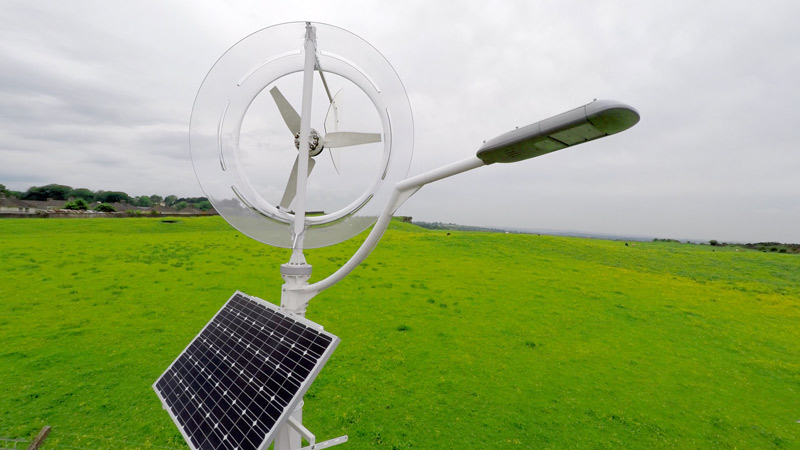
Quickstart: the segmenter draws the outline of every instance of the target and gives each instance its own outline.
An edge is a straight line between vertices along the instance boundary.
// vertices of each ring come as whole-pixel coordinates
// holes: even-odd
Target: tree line
[[[8,197],[15,197],[21,200],[57,200],[76,201],[81,200],[86,203],[99,202],[105,204],[124,202],[134,206],[147,207],[163,204],[178,210],[188,207],[193,207],[204,211],[212,209],[212,205],[206,197],[178,197],[174,194],[163,197],[159,195],[141,196],[133,196],[121,191],[108,191],[102,190],[94,191],[84,188],[73,188],[67,185],[53,184],[42,186],[33,186],[23,192],[10,190],[0,183],[0,194],[4,194]]]

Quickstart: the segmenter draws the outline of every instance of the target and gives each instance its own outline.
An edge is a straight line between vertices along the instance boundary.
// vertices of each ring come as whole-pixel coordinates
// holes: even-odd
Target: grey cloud
[[[160,2],[6,2],[0,22],[0,168],[0,182],[17,189],[53,181],[97,189],[125,189],[134,194],[200,195],[188,155],[188,123],[194,95],[208,69],[229,46],[248,34],[267,25],[308,18],[340,26],[368,40],[393,64],[408,91],[415,119],[416,141],[412,175],[473,155],[484,139],[603,97],[630,103],[642,112],[642,123],[620,135],[514,165],[489,167],[423,188],[401,211],[420,219],[492,226],[513,226],[727,240],[780,240],[800,242],[797,225],[800,185],[795,106],[800,98],[795,79],[800,70],[800,32],[794,24],[800,5],[786,0],[766,0],[756,9],[745,1],[601,2],[570,0],[562,2],[462,2],[459,8],[437,2],[321,2],[270,4],[244,1]],[[282,186],[264,186],[264,190],[281,192]]]

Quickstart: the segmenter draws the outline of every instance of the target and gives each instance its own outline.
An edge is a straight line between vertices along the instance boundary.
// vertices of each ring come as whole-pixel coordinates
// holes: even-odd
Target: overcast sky
[[[449,2],[417,1],[82,1],[4,0],[0,6],[0,182],[17,191],[52,182],[91,189],[121,190],[133,195],[203,196],[193,171],[188,145],[189,120],[195,95],[209,69],[230,46],[256,30],[282,22],[312,20],[342,27],[374,45],[394,67],[405,85],[414,115],[415,143],[411,176],[472,155],[485,139],[601,98],[625,102],[639,109],[643,120],[626,133],[512,165],[495,164],[423,188],[399,212],[417,220],[702,240],[800,242],[800,89],[797,82],[800,71],[800,2],[786,1],[498,1]]]

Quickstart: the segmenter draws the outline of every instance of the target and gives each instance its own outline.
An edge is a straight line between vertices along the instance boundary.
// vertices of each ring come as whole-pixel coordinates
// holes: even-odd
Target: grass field
[[[348,433],[350,440],[342,449],[727,448],[800,448],[800,256],[665,242],[625,245],[621,242],[528,235],[430,231],[397,222],[367,261],[343,282],[313,299],[307,315],[343,340],[305,398],[304,424],[322,440]],[[236,289],[278,303],[281,281],[276,267],[287,260],[289,252],[264,246],[234,231],[220,217],[182,219],[172,224],[156,219],[0,219],[0,437],[32,438],[44,424],[54,427],[44,449],[187,448],[150,386]],[[344,264],[358,244],[354,242],[307,252],[317,280]]]

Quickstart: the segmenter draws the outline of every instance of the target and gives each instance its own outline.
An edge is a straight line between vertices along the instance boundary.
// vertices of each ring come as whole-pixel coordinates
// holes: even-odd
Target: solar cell
[[[266,449],[293,411],[339,342],[339,338],[323,330],[321,326],[306,319],[282,313],[278,307],[258,298],[236,292],[156,381],[153,387],[191,449]]]

